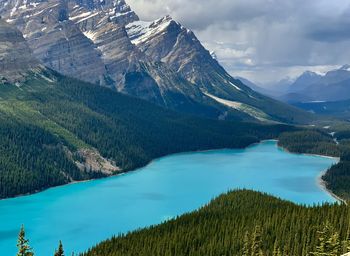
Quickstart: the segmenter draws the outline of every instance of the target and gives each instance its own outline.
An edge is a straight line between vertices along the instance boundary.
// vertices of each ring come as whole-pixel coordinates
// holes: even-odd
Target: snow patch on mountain
[[[82,33],[88,38],[93,41],[95,40],[95,37],[97,33],[93,31],[87,31]]]
[[[229,84],[230,84],[236,89],[240,91],[242,91],[242,89],[230,81],[229,80]]]
[[[153,37],[161,33],[165,33],[167,29],[172,22],[179,24],[175,21],[169,16],[165,16],[165,17],[159,19],[153,22],[137,21],[131,23],[126,26],[127,31],[128,35],[131,40],[133,44],[138,45],[145,42],[149,40]]]
[[[70,20],[77,22],[79,22],[79,19],[85,18],[90,16],[92,13],[93,12],[89,11],[87,12],[79,13],[79,14],[75,16],[69,17]]]

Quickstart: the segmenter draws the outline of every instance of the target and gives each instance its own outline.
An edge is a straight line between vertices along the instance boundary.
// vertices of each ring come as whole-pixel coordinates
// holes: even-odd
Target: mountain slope
[[[0,14],[7,20],[18,27],[24,34],[35,55],[46,66],[66,75],[113,88],[120,92],[141,98],[165,107],[175,110],[204,116],[216,119],[260,120],[251,113],[247,114],[239,109],[230,107],[215,100],[207,94],[222,99],[236,102],[258,110],[268,117],[265,121],[293,123],[305,123],[313,119],[311,115],[273,100],[257,93],[229,75],[201,44],[192,31],[188,30],[168,16],[153,22],[142,22],[126,3],[122,0],[87,1],[63,0],[10,0],[0,2]]]
[[[299,76],[293,84],[289,86],[288,92],[291,93],[301,91],[305,89],[311,85],[317,83],[321,80],[322,76],[314,72],[306,71],[300,76]]]

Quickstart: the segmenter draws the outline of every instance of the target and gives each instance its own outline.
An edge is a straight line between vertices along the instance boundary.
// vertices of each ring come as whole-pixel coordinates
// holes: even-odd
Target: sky
[[[268,86],[279,80],[289,77],[293,78],[306,70],[322,73],[348,63],[350,64],[350,0],[345,0],[126,0],[142,20],[153,20],[169,14],[176,20],[186,27],[194,31],[205,47],[216,54],[220,63],[234,76],[243,76],[261,85]]]

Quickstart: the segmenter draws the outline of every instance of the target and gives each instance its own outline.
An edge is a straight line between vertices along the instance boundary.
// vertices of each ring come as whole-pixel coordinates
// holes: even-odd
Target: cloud
[[[152,20],[169,14],[188,28],[192,29],[208,50],[215,52],[223,66],[234,75],[244,72],[251,79],[262,82],[266,82],[276,79],[280,79],[291,74],[291,70],[298,70],[302,67],[311,69],[318,66],[328,66],[341,65],[350,62],[350,4],[348,0],[262,0],[130,0],[126,0],[143,20]]]

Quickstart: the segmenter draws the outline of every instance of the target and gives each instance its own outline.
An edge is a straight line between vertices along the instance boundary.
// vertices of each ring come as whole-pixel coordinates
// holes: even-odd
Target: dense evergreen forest
[[[343,127],[336,132],[334,132],[334,135],[321,130],[307,130],[290,132],[282,134],[279,138],[279,145],[292,152],[301,153],[319,154],[329,156],[339,157],[341,162],[331,167],[323,177],[327,187],[330,190],[340,197],[346,200],[350,200],[350,128],[347,126]]]
[[[40,128],[20,123],[13,119],[0,113],[0,197],[4,197],[31,192],[52,186],[64,184],[68,182],[68,175],[76,180],[80,180],[87,177],[82,173],[78,169],[68,158],[65,153],[63,147],[58,138]],[[67,175],[63,175],[65,172]]]
[[[103,176],[102,173],[78,169],[74,163],[78,149],[92,148],[97,149],[104,158],[111,159],[121,170],[126,171],[145,165],[152,159],[176,152],[222,148],[241,148],[262,139],[275,138],[282,132],[295,129],[284,125],[264,125],[249,123],[217,121],[197,118],[163,109],[141,100],[123,95],[107,89],[62,76],[50,71],[38,74],[34,72],[22,86],[7,84],[0,84],[0,198],[4,198],[37,191],[53,186],[65,184],[73,180],[80,180]]]
[[[338,256],[350,251],[350,208],[343,204],[339,204],[308,207],[301,206],[256,192],[242,190],[228,193],[219,197],[203,208],[160,225],[118,236],[100,244],[86,252],[82,256],[98,256],[157,255],[161,256],[172,255],[211,255],[215,256],[220,255],[278,256],[276,255],[291,256],[317,255]]]

